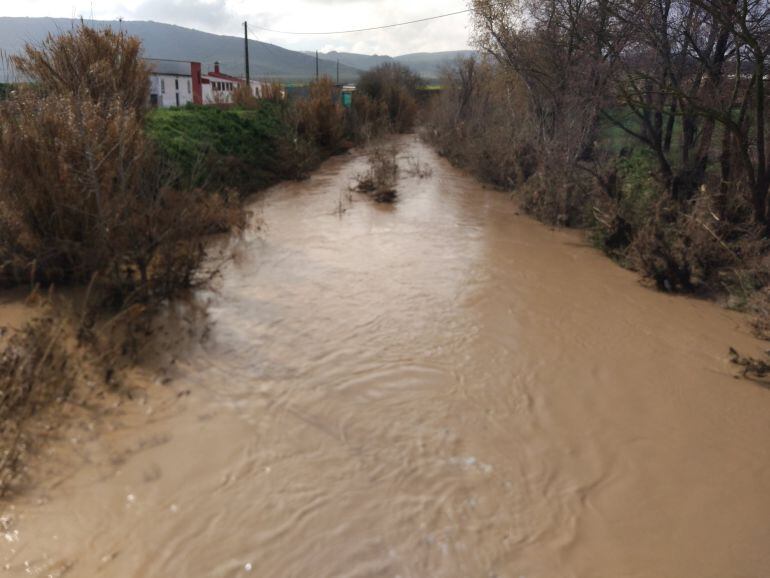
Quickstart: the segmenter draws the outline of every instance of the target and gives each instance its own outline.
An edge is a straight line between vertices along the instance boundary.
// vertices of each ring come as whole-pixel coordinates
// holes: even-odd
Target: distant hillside
[[[204,72],[212,68],[215,61],[220,61],[223,72],[242,76],[244,69],[244,46],[242,38],[217,35],[172,25],[143,21],[125,22],[87,21],[88,25],[98,28],[111,27],[115,29],[119,27],[142,39],[146,57],[198,61],[203,63]],[[304,53],[288,50],[271,44],[250,40],[250,71],[253,78],[272,78],[287,81],[298,81],[312,79],[315,75],[315,57]],[[67,31],[80,21],[67,19],[0,17],[0,50],[10,54],[18,53],[26,42],[38,43],[44,39],[49,32]],[[340,67],[340,81],[351,82],[358,78],[360,70],[343,63]],[[322,58],[319,62],[320,73],[336,78],[337,63]],[[7,78],[8,72],[0,67],[0,82]]]
[[[440,77],[442,68],[461,58],[468,58],[475,55],[476,51],[466,50],[461,51],[453,51],[433,53],[414,53],[396,57],[397,61],[409,67],[426,78],[432,79]]]
[[[466,58],[476,54],[473,50],[464,50],[462,51],[454,51],[430,53],[420,53],[408,54],[396,57],[375,55],[369,55],[341,52],[331,52],[320,54],[324,58],[333,62],[339,59],[340,63],[361,70],[369,70],[384,62],[397,62],[407,66],[420,75],[429,80],[437,79],[440,75],[441,69],[459,58]]]

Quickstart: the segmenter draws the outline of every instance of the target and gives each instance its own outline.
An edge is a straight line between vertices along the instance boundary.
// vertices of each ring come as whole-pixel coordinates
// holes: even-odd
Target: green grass
[[[156,144],[164,158],[174,170],[178,181],[193,186],[222,187],[234,187],[245,193],[253,191],[273,183],[283,177],[284,164],[280,154],[280,143],[288,139],[291,131],[284,121],[280,104],[265,102],[256,110],[224,110],[213,107],[188,106],[183,108],[154,110],[148,117],[147,130],[150,137]]]

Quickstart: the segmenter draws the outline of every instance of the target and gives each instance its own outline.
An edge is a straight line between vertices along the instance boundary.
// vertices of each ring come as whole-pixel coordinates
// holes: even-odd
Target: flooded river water
[[[348,184],[365,163],[355,154],[331,159],[308,181],[278,185],[256,200],[253,208],[267,226],[246,236],[211,297],[207,337],[166,356],[171,385],[151,387],[147,401],[121,413],[110,430],[82,441],[71,439],[73,466],[30,489],[6,509],[5,535],[0,527],[0,576],[354,578],[760,578],[770,576],[770,391],[736,378],[726,356],[730,345],[756,353],[742,317],[705,302],[656,293],[585,244],[579,234],[553,230],[519,215],[513,202],[451,167],[413,137],[403,139],[402,167],[414,158],[433,168],[431,177],[401,176],[398,204],[384,207],[356,194],[347,200]],[[161,403],[153,388],[183,394],[179,401]],[[147,380],[160,381],[146,368]]]

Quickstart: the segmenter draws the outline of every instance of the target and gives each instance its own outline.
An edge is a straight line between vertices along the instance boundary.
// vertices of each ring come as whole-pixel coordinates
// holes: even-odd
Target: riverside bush
[[[414,73],[406,66],[396,63],[384,63],[362,74],[357,85],[357,89],[353,100],[360,100],[365,101],[357,107],[360,115],[362,110],[366,110],[370,125],[376,125],[386,122],[390,130],[397,133],[406,133],[413,129],[416,121],[418,109],[417,98],[417,92],[424,83],[420,76]]]
[[[40,49],[29,46],[13,62],[33,83],[0,104],[0,284],[28,282],[84,284],[95,280],[105,299],[118,307],[134,302],[160,302],[193,285],[204,256],[202,237],[244,223],[243,212],[231,195],[178,190],[168,183],[153,146],[145,134],[147,70],[139,60],[139,41],[121,32],[95,31],[83,25],[58,37],[49,36]]]
[[[5,341],[0,340],[0,426],[0,499],[8,492],[20,474],[20,465],[31,441],[26,426],[29,419],[54,402],[66,400],[74,387],[75,373],[70,352],[63,345],[65,330],[63,322],[50,314],[45,315],[30,322],[21,330]]]

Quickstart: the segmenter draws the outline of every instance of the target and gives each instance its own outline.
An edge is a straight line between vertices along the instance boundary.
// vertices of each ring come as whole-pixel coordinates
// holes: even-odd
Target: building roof
[[[212,78],[234,82],[244,82],[244,79],[237,77],[221,73],[221,72],[218,73],[214,71],[209,71],[208,73],[204,74],[204,76]]]
[[[157,74],[181,76],[191,77],[191,62],[170,60],[144,58],[144,62],[149,66],[151,72]]]

